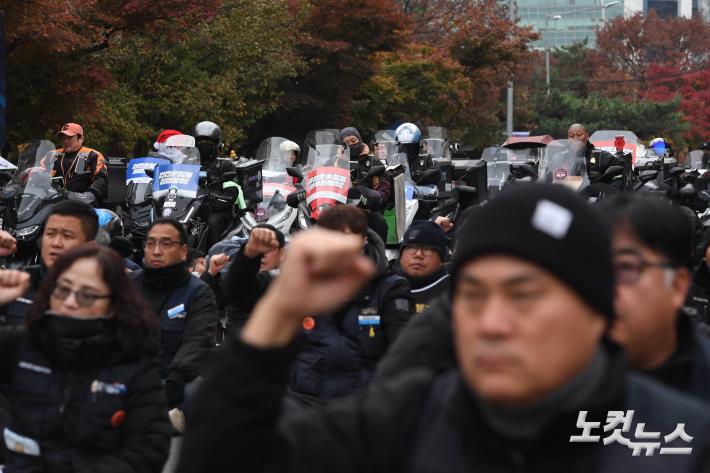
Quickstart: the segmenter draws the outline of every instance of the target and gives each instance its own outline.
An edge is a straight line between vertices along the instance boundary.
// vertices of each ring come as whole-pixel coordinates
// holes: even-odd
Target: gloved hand
[[[165,389],[167,402],[170,409],[172,409],[182,404],[184,397],[184,386],[176,382],[171,380],[167,380],[165,384]]]

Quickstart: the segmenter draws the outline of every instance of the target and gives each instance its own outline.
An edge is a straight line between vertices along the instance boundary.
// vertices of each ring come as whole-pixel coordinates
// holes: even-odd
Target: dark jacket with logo
[[[674,472],[709,471],[710,414],[702,404],[639,375],[629,374],[619,351],[610,354],[603,373],[604,382],[591,393],[586,420],[601,423],[591,434],[602,437],[594,443],[570,443],[570,436],[583,434],[577,426],[578,410],[557,409],[544,424],[541,435],[522,443],[500,434],[482,416],[479,405],[456,370],[437,375],[428,369],[412,369],[383,383],[372,385],[362,394],[321,407],[280,415],[279,407],[292,355],[290,349],[258,350],[235,339],[220,355],[219,361],[212,366],[195,401],[195,421],[187,432],[182,447],[179,473],[210,471],[291,472],[502,472]],[[633,456],[630,448],[614,443],[604,447],[600,439],[612,434],[602,430],[610,410],[636,410],[628,433],[622,435],[633,442],[637,423],[645,422],[645,432],[660,432],[662,447],[692,447],[692,455],[673,455]],[[663,437],[674,431],[678,423],[685,423],[685,432],[693,438],[690,445],[678,439],[665,445]]]
[[[20,332],[5,330],[0,335],[0,381],[12,383],[13,403],[11,428],[4,433],[7,450],[5,472],[39,473],[100,472],[116,473],[143,472],[160,472],[168,454],[171,430],[157,360],[151,357],[137,357],[125,355],[117,344],[115,350],[89,357],[80,367],[67,366],[49,355],[42,346],[34,344]]]
[[[347,396],[367,385],[373,374],[377,363],[408,321],[414,310],[414,304],[405,278],[389,273],[383,242],[370,230],[366,253],[376,264],[376,273],[371,282],[349,301],[347,305],[333,314],[309,317],[305,320],[300,338],[302,349],[293,365],[290,388],[295,397],[308,402],[317,399],[326,400]]]
[[[218,311],[214,293],[210,287],[191,274],[186,272],[186,276],[163,286],[151,285],[145,279],[142,271],[135,271],[129,275],[142,293],[149,305],[159,317],[161,326],[161,376],[165,379],[183,385],[197,377],[208,354],[214,346],[218,320]]]
[[[35,294],[47,273],[47,268],[43,265],[31,265],[21,269],[30,274],[30,284],[28,289],[24,295],[13,302],[0,306],[0,325],[5,326],[9,326],[24,327],[25,323],[25,316],[32,306]]]

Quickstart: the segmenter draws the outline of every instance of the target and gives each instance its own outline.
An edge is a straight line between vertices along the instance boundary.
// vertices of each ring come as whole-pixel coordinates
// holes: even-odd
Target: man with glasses
[[[448,246],[449,240],[444,230],[438,225],[430,221],[415,221],[408,228],[403,238],[401,246],[398,271],[408,279],[416,305],[417,314],[423,310],[438,296],[450,293],[450,279],[444,263],[448,258]]]
[[[215,297],[210,287],[189,272],[187,266],[187,236],[183,227],[175,219],[161,218],[156,220],[149,226],[145,247],[145,269],[132,272],[130,276],[160,320],[161,332],[161,347],[160,352],[161,376],[164,380],[168,404],[171,409],[180,406],[183,402],[185,385],[196,378],[200,372],[202,364],[214,343],[218,320],[218,312]]]
[[[710,401],[710,341],[682,310],[691,281],[689,267],[691,259],[692,229],[690,221],[672,204],[654,197],[637,194],[624,194],[603,200],[598,207],[612,233],[613,261],[616,277],[616,290],[615,305],[617,317],[610,330],[611,337],[623,346],[630,366],[651,376],[661,382],[706,401]]]

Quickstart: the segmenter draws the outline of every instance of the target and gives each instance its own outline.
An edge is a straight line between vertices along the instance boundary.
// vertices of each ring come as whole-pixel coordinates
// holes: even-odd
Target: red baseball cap
[[[66,123],[57,134],[63,134],[71,137],[72,136],[79,135],[83,136],[83,128],[79,124],[73,123]]]

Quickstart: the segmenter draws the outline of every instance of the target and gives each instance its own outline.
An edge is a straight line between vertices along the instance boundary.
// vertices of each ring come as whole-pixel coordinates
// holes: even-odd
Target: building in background
[[[541,34],[541,39],[533,43],[533,48],[542,49],[566,46],[586,40],[590,47],[594,47],[596,40],[596,30],[603,25],[606,20],[619,16],[630,17],[636,14],[645,14],[654,9],[658,15],[664,18],[681,17],[689,18],[695,15],[701,15],[706,21],[710,21],[710,0],[516,0],[517,12],[521,24],[532,26]]]
[[[596,31],[606,20],[624,14],[624,8],[623,1],[599,0],[517,0],[517,10],[521,25],[531,25],[541,34],[542,38],[532,44],[534,48],[543,49],[570,45],[576,42],[587,41],[590,46],[595,46]],[[654,0],[632,0],[639,2]]]

